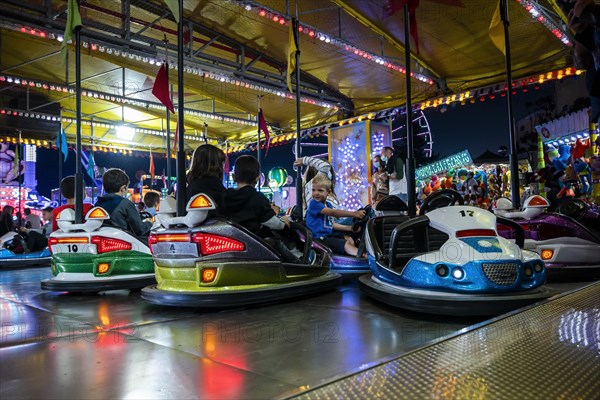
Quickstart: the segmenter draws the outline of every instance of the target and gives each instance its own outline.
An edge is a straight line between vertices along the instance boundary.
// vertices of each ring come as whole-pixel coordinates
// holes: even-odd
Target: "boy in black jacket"
[[[128,193],[127,188],[129,184],[129,177],[123,170],[116,168],[111,168],[105,172],[102,179],[105,195],[98,198],[95,205],[104,208],[108,213],[110,218],[107,222],[108,225],[127,231],[137,236],[139,240],[146,244],[152,223],[147,221],[142,220],[135,204],[125,197]]]
[[[283,230],[290,222],[286,219],[281,219],[277,217],[267,198],[261,193],[255,190],[255,186],[258,181],[260,173],[260,166],[257,160],[251,156],[245,155],[237,158],[235,164],[234,178],[237,184],[237,189],[228,189],[226,193],[222,215],[226,218],[238,223],[255,234],[261,236],[261,226],[277,231]],[[298,258],[292,254],[285,244],[276,238],[268,237],[265,240],[280,252],[284,261],[291,262],[299,262]]]

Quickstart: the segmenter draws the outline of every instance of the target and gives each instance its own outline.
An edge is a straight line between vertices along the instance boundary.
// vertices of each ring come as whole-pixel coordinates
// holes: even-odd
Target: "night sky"
[[[446,112],[440,112],[440,107],[434,111],[425,111],[433,136],[433,151],[442,157],[468,149],[474,159],[487,149],[496,153],[499,147],[509,145],[507,97],[496,96],[495,100],[487,98],[483,103],[478,98],[474,104],[468,103],[463,106],[459,104],[452,107],[448,106]],[[518,92],[513,97],[513,111],[516,121],[537,110],[534,105],[527,107],[528,103],[534,104],[536,100],[553,94],[554,85],[543,85],[537,90],[531,89],[526,93]]]
[[[474,158],[488,149],[495,153],[501,145],[508,146],[507,97],[496,96],[493,100],[487,99],[483,102],[477,101],[473,104],[448,106],[446,112],[440,112],[440,107],[436,110],[427,110],[426,114],[433,136],[433,151],[443,157],[467,149]],[[38,192],[49,197],[51,189],[58,187],[58,153],[54,150],[39,148],[37,155],[37,168]],[[124,169],[130,177],[132,186],[137,182],[135,175],[138,170],[148,171],[149,158],[97,152],[95,156],[98,167],[118,167]],[[534,101],[554,94],[554,85],[541,85],[539,90],[531,89],[526,93],[518,92],[514,97],[514,113],[517,120],[535,111]],[[271,148],[265,159],[263,151],[262,169],[265,174],[275,166],[285,167],[290,175],[295,176],[292,166],[293,161],[292,144]],[[75,173],[75,154],[71,150],[63,169],[63,177]],[[155,156],[155,170],[157,175],[161,175],[166,166],[166,159]],[[326,148],[321,147],[303,148],[303,155],[312,155],[326,152]],[[87,185],[92,185],[89,177],[84,173]],[[172,170],[175,175],[175,161],[172,159]],[[256,152],[244,153],[256,156]],[[231,167],[235,160],[235,155],[231,160]],[[324,137],[315,140],[325,141]]]

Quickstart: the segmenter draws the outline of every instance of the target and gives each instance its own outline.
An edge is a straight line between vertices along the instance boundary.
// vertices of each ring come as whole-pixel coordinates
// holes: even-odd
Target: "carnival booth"
[[[600,202],[600,160],[597,141],[598,139],[597,124],[589,125],[589,109],[583,109],[576,112],[557,118],[535,127],[539,136],[540,156],[544,155],[543,164],[537,168],[541,169],[545,168],[546,181],[553,183],[557,190],[553,191],[549,198],[554,206],[570,198],[579,197],[596,204]]]

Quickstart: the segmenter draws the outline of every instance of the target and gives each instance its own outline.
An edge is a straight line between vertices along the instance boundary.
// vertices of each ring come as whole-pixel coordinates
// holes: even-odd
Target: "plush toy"
[[[456,182],[456,190],[460,191],[464,191],[463,187],[467,178],[468,172],[465,168],[458,170],[456,174],[457,179]]]
[[[547,152],[550,163],[557,171],[563,171],[566,169],[567,163],[570,157],[571,153],[571,147],[568,145],[562,145],[557,149],[554,145],[549,145],[548,152]]]
[[[488,195],[488,177],[487,173],[483,170],[480,170],[475,173],[474,178],[474,179],[478,181],[482,190],[482,197],[487,199]]]
[[[431,180],[430,184],[432,192],[433,192],[437,191],[441,189],[441,182],[439,178],[439,177],[435,174],[431,176]]]
[[[585,160],[581,159],[576,159],[575,162],[574,169],[578,174],[580,180],[582,184],[581,195],[589,196],[592,192],[592,183],[591,170],[589,164]]]

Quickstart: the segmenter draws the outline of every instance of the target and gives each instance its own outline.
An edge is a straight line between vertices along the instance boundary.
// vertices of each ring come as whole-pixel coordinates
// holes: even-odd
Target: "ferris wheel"
[[[433,152],[433,142],[430,127],[427,119],[422,110],[417,110],[412,112],[412,119],[413,133],[415,140],[414,146],[416,158],[428,158],[432,156]],[[406,112],[401,112],[396,115],[392,122],[392,134],[394,145],[397,147],[406,147],[407,130],[406,129]]]

